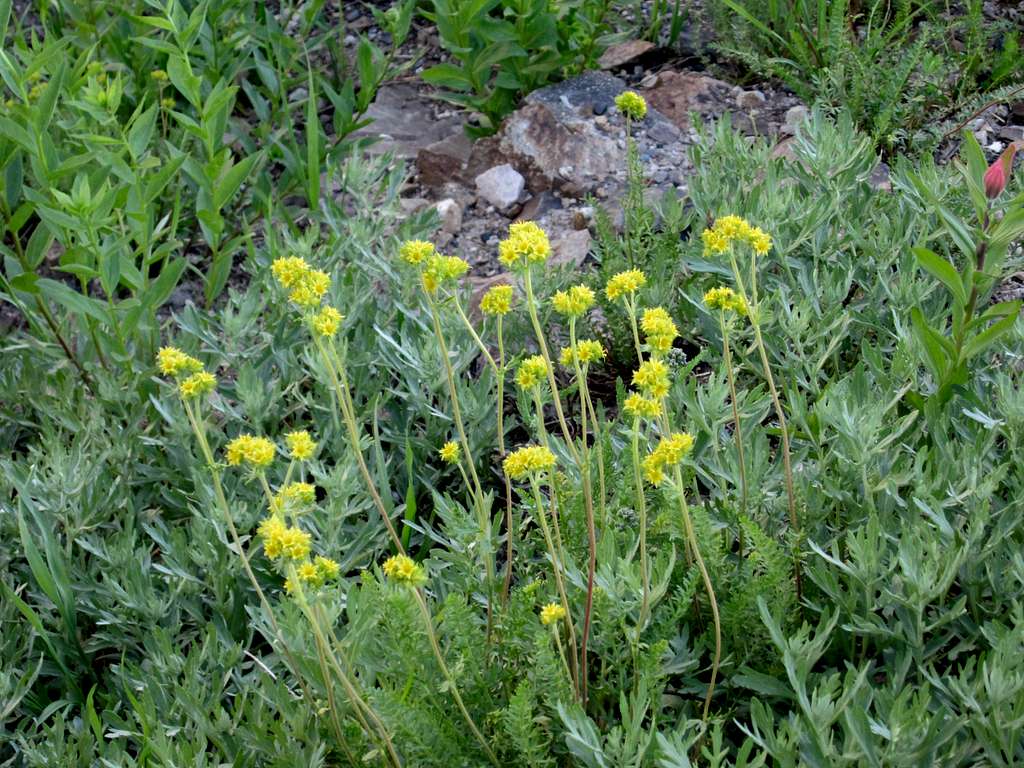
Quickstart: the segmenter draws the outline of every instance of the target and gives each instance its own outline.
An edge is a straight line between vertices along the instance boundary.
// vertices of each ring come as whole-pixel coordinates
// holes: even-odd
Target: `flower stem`
[[[646,544],[646,536],[647,520],[645,494],[642,482],[639,446],[640,428],[640,419],[635,417],[633,425],[633,433],[631,442],[634,476],[635,494],[639,519],[639,543],[642,583],[642,599],[640,613],[637,626],[637,636],[641,633],[646,623],[649,609],[650,578]]]
[[[537,312],[536,301],[532,286],[532,270],[528,269],[525,275],[525,285],[528,311],[541,353],[546,363],[548,380],[557,416],[566,446],[575,462],[580,465],[580,458],[567,424],[561,404],[560,395],[554,373],[554,368],[543,331],[540,324]]]
[[[685,495],[680,469],[677,464],[674,469],[674,479],[680,502],[680,506],[687,538],[693,551],[694,558],[700,572],[709,599],[713,619],[715,638],[715,652],[712,666],[711,677],[703,706],[702,721],[707,722],[710,705],[716,682],[721,656],[721,626],[718,605],[713,586],[702,555],[700,551]]]
[[[452,405],[453,418],[461,446],[472,480],[472,493],[474,498],[486,574],[488,598],[488,627],[490,622],[492,603],[492,592],[495,574],[494,555],[491,549],[491,526],[489,514],[485,508],[483,490],[478,476],[466,433],[448,349],[440,324],[440,318],[436,303],[428,292],[425,292],[431,313],[435,335],[446,373],[447,384]]]
[[[723,352],[731,398],[734,427],[734,438],[737,450],[741,490],[741,516],[745,517],[747,513],[748,489],[746,477],[745,462],[742,431],[737,399],[735,381],[728,332],[728,325],[724,311],[720,311],[720,320],[723,343]],[[742,560],[744,550],[744,536],[742,527],[739,527],[738,536],[739,555]]]
[[[531,477],[530,482],[537,510],[537,515],[552,563],[555,581],[561,604],[565,612],[565,619],[568,630],[573,664],[573,668],[576,669],[576,645],[574,624],[562,576],[562,564],[553,542],[550,529],[547,523],[542,496],[539,485],[535,478]],[[579,683],[575,676],[573,678],[575,692],[579,695]]]
[[[405,554],[405,550],[387,511],[366,463],[361,450],[359,430],[355,420],[354,410],[344,365],[332,343],[328,349],[319,337],[314,336],[315,343],[324,365],[331,379],[331,383],[347,432],[351,449],[356,458],[358,467],[373,501],[386,527],[393,544],[398,553]]]
[[[457,684],[449,668],[444,660],[433,626],[432,619],[424,598],[419,589],[412,589],[413,594],[420,611],[429,640],[436,659],[448,684],[451,693],[465,721],[486,754],[491,763],[497,766],[501,765],[472,718],[465,705],[459,692]]]

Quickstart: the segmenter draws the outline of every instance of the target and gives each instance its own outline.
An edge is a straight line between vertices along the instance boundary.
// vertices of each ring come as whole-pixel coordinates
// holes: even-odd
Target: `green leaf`
[[[51,120],[60,94],[62,90],[66,71],[66,66],[62,63],[56,74],[50,79],[35,105],[35,129],[40,134],[45,133]]]
[[[915,307],[911,310],[912,324],[916,335],[926,354],[925,359],[933,376],[937,379],[942,379],[948,366],[948,356],[937,332],[930,327],[925,320],[919,308]]]
[[[151,140],[155,127],[158,114],[158,105],[155,104],[135,118],[129,131],[127,139],[128,147],[133,158],[137,160],[143,155]]]
[[[200,89],[201,79],[194,75],[188,60],[182,53],[176,53],[168,57],[167,70],[169,78],[178,90],[197,110],[201,106]]]
[[[24,168],[21,151],[15,150],[11,155],[4,170],[4,197],[8,211],[15,211],[21,199],[24,179]]]
[[[429,84],[458,91],[467,91],[472,89],[472,82],[460,68],[452,64],[442,63],[429,68],[421,73],[422,79]]]
[[[948,261],[929,249],[915,246],[912,250],[920,266],[945,285],[959,306],[966,306],[968,297],[960,275],[957,271]]]
[[[188,264],[186,258],[180,257],[164,264],[157,279],[151,283],[142,296],[141,300],[144,306],[151,310],[157,309],[166,302],[177,285]]]
[[[207,305],[211,304],[223,290],[227,282],[233,262],[233,251],[226,249],[216,255],[212,262],[205,278],[204,293]]]
[[[253,167],[260,158],[260,153],[250,155],[232,167],[217,181],[214,191],[213,200],[216,210],[220,211],[235,193],[243,181],[251,172]]]
[[[46,278],[40,278],[36,284],[47,298],[60,304],[76,315],[87,316],[106,324],[109,319],[102,303],[90,297],[85,296],[70,288],[62,283]]]
[[[24,272],[11,278],[9,282],[12,288],[32,294],[39,294],[39,288],[37,287],[38,275],[33,272]]]
[[[963,355],[964,360],[969,360],[989,347],[1014,327],[1018,319],[1019,305],[1018,301],[1018,311],[1008,315],[994,323],[968,341],[964,346]]]
[[[956,214],[944,206],[938,205],[936,210],[954,241],[967,258],[975,259],[975,239],[966,225]]]

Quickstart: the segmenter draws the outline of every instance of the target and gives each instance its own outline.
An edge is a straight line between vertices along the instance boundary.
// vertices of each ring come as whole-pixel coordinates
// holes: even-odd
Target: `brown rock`
[[[552,256],[549,263],[556,265],[570,265],[578,268],[584,261],[590,250],[591,236],[588,229],[565,231],[552,242]]]
[[[417,154],[416,162],[420,183],[429,186],[440,186],[448,182],[463,178],[463,172],[469,160],[473,147],[472,142],[462,130],[420,149]]]
[[[598,60],[599,67],[604,70],[614,69],[630,62],[655,48],[653,43],[643,40],[631,40],[608,47]]]
[[[717,79],[701,74],[690,72],[665,71],[660,73],[657,83],[647,91],[645,97],[649,105],[664,115],[678,127],[685,130],[690,128],[690,113],[695,112],[703,116],[718,115],[728,110],[733,101],[731,86]]]

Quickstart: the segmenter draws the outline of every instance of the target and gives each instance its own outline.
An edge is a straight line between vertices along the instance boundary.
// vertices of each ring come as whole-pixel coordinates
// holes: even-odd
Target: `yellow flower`
[[[291,559],[299,560],[307,557],[310,551],[311,542],[311,538],[310,534],[296,527],[288,527],[281,535],[281,546],[283,555]]]
[[[503,464],[506,474],[513,480],[521,480],[533,474],[552,469],[556,463],[556,458],[550,450],[541,446],[531,445],[518,449],[507,456]]]
[[[310,270],[308,263],[302,257],[281,257],[274,261],[271,268],[274,277],[282,287],[288,289],[293,287],[299,283],[307,275]]]
[[[228,464],[235,466],[245,463],[255,468],[264,468],[272,462],[276,451],[274,443],[265,438],[244,434],[231,441],[227,446],[226,453]]]
[[[467,272],[469,267],[468,263],[458,257],[441,255],[435,252],[428,260],[422,275],[422,281],[425,289],[430,293],[434,293],[438,287],[446,282],[457,279]]]
[[[671,349],[673,341],[678,335],[677,327],[665,309],[661,307],[654,307],[644,311],[641,322],[641,327],[645,334],[646,340],[653,352],[660,354],[665,354]]]
[[[157,356],[157,363],[161,373],[167,376],[178,376],[185,373],[193,373],[203,370],[203,364],[195,358],[188,355],[176,347],[167,346],[160,349]]]
[[[652,419],[659,417],[662,411],[660,401],[652,398],[648,398],[638,393],[631,393],[626,399],[623,405],[623,411],[629,416],[635,419],[639,418]]]
[[[674,433],[668,437],[662,438],[658,445],[642,462],[642,469],[647,480],[654,485],[659,485],[664,479],[664,469],[679,464],[692,449],[694,441],[693,437],[688,433]]]
[[[440,458],[445,462],[451,464],[455,464],[460,461],[461,451],[460,447],[455,441],[447,441],[439,451]]]
[[[311,437],[307,431],[303,430],[301,431],[294,431],[286,434],[285,439],[288,446],[291,457],[300,461],[305,461],[312,457],[317,448],[317,444]]]
[[[748,240],[753,250],[759,255],[766,255],[772,247],[772,243],[770,235],[766,233],[759,228],[755,227],[750,234]]]
[[[298,578],[304,582],[317,586],[320,580],[320,574],[313,562],[307,561],[298,566],[297,571]]]
[[[511,310],[511,306],[513,295],[513,286],[506,284],[502,284],[494,286],[487,291],[482,298],[480,304],[481,312],[486,315],[494,315],[499,316],[507,314]]]
[[[547,378],[548,370],[547,364],[543,356],[539,355],[535,355],[524,359],[520,364],[515,377],[517,385],[521,388],[527,390],[540,385]]]
[[[159,82],[165,82],[169,79],[167,73],[162,69],[156,69],[151,72],[151,77],[155,80]]]
[[[287,578],[284,583],[284,587],[287,594],[291,595],[296,593],[299,589],[300,582],[295,581],[290,578]]]
[[[618,110],[629,118],[637,120],[643,119],[647,112],[647,104],[643,97],[633,91],[624,91],[615,98],[615,104]]]
[[[311,484],[303,482],[292,482],[280,489],[275,497],[275,501],[277,509],[282,509],[286,507],[307,506],[314,504],[315,498],[315,486]]]
[[[314,560],[314,564],[319,572],[321,580],[326,580],[336,578],[340,572],[340,566],[335,560],[321,556],[317,556]]]
[[[581,315],[593,306],[595,299],[594,292],[588,287],[584,285],[571,286],[567,291],[557,291],[552,299],[553,308],[561,314],[571,317],[577,317]]]
[[[308,270],[293,286],[289,296],[289,300],[300,307],[308,309],[318,306],[331,284],[331,278],[327,273],[319,270]]]
[[[383,569],[385,576],[389,579],[406,586],[417,587],[426,582],[426,574],[424,568],[406,555],[395,555],[384,562]]]
[[[537,263],[543,263],[550,257],[551,249],[547,233],[533,221],[515,222],[509,226],[509,237],[499,243],[499,260],[507,267],[512,268]]]
[[[609,300],[613,301],[622,296],[633,294],[646,284],[646,277],[644,273],[636,268],[614,274],[608,281],[605,290],[606,296]]]
[[[204,371],[200,371],[189,376],[180,383],[179,390],[181,397],[187,399],[200,397],[213,391],[216,385],[216,378],[211,374]]]
[[[546,626],[550,625],[563,619],[566,615],[566,611],[560,604],[552,602],[543,606],[540,612],[540,619],[542,624]]]
[[[419,240],[411,240],[402,244],[399,252],[402,259],[407,263],[413,265],[419,265],[429,259],[436,254],[435,246],[430,242]]]
[[[713,227],[702,232],[702,237],[705,255],[711,255],[725,252],[734,241],[748,244],[757,255],[766,255],[772,247],[771,236],[758,227],[753,226],[741,217],[733,215],[721,216],[716,220]]]
[[[667,364],[660,360],[647,360],[634,372],[632,381],[634,385],[638,386],[643,393],[649,397],[660,399],[667,394],[670,386]]]
[[[263,542],[264,552],[268,558],[273,559],[280,557],[283,552],[283,537],[288,528],[281,518],[274,515],[263,520],[258,527],[257,532],[259,537]]]
[[[732,288],[721,286],[710,289],[703,296],[703,303],[710,309],[725,310],[731,309],[732,302],[736,295]]]
[[[325,337],[329,337],[334,336],[337,332],[341,322],[344,319],[342,314],[335,308],[330,306],[325,306],[312,318],[312,326],[314,331],[318,336]]]
[[[160,100],[160,105],[166,109],[171,109],[176,106],[176,102],[174,98],[169,97],[165,97]]]
[[[598,342],[594,340],[581,340],[576,343],[575,354],[581,365],[586,365],[603,360],[606,356],[606,352],[603,346]],[[568,368],[574,366],[574,350],[572,346],[562,348],[560,355],[560,364]]]

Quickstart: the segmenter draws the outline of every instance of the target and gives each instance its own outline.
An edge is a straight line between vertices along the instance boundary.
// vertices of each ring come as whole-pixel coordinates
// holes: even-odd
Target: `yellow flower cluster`
[[[533,263],[543,263],[548,259],[551,253],[551,248],[547,233],[533,221],[515,222],[509,226],[509,237],[499,243],[499,259],[506,267],[511,268],[526,266]]]
[[[629,118],[637,120],[643,119],[647,112],[647,105],[645,99],[634,91],[627,90],[618,95],[614,100],[617,109]]]
[[[272,506],[272,511],[298,511],[313,504],[315,500],[315,485],[303,482],[293,482],[284,486],[275,494]]]
[[[505,472],[511,480],[521,480],[533,474],[552,469],[556,463],[556,458],[550,450],[541,446],[531,445],[518,449],[507,456],[503,464]]]
[[[653,419],[657,418],[661,415],[662,411],[660,400],[649,398],[634,392],[627,397],[623,405],[623,410],[625,414],[635,419],[641,418],[648,419]]]
[[[668,372],[668,367],[664,361],[652,359],[643,362],[633,374],[632,383],[638,387],[644,395],[659,400],[666,396],[670,387]]]
[[[713,227],[703,231],[701,236],[704,244],[704,255],[711,255],[723,253],[735,242],[747,243],[757,255],[766,255],[772,247],[771,236],[758,227],[753,226],[740,216],[729,215],[718,218],[715,222]]]
[[[447,441],[439,451],[439,456],[445,463],[452,464],[458,463],[461,457],[461,450],[459,445],[453,441]]]
[[[540,612],[540,620],[543,625],[548,626],[561,620],[566,616],[566,612],[562,605],[552,602],[543,606]]]
[[[603,346],[598,342],[594,340],[581,340],[577,342],[575,349],[575,356],[579,360],[580,364],[585,365],[603,360],[606,356],[606,352]],[[562,348],[560,355],[560,364],[567,368],[574,366],[574,350],[572,346]]]
[[[662,438],[657,447],[642,462],[642,468],[646,479],[652,484],[657,486],[663,482],[665,468],[679,464],[692,449],[694,440],[690,433],[674,433],[670,436]]]
[[[203,364],[197,359],[177,348],[168,346],[160,349],[157,356],[157,363],[162,375],[178,377],[183,374],[195,373],[203,370]]]
[[[645,274],[641,270],[635,269],[620,272],[614,275],[606,282],[605,293],[608,300],[613,301],[623,296],[632,295],[646,284],[647,279]]]
[[[308,560],[296,567],[296,574],[298,581],[316,589],[323,586],[326,581],[336,578],[340,571],[340,566],[336,561],[322,556],[317,556],[312,561]],[[293,594],[298,591],[298,584],[291,578],[287,578],[284,585],[287,592]]]
[[[319,306],[323,297],[329,289],[331,284],[331,278],[326,272],[312,269],[302,257],[280,257],[274,261],[271,268],[273,276],[283,288],[290,290],[289,300],[303,309],[311,309]]]
[[[294,431],[286,434],[285,438],[291,457],[297,460],[302,461],[310,459],[316,451],[317,445],[306,430]]]
[[[179,390],[181,397],[185,399],[196,398],[209,393],[215,389],[216,385],[216,378],[211,374],[205,371],[199,371],[185,378],[179,385]]]
[[[703,299],[704,303],[709,309],[725,311],[734,311],[741,316],[745,316],[749,312],[745,299],[739,294],[729,287],[721,286],[709,290],[704,294]]]
[[[265,438],[244,434],[231,441],[226,448],[226,455],[228,464],[234,466],[244,463],[254,468],[260,469],[268,466],[273,461],[276,450],[274,443]]]
[[[258,535],[263,543],[264,551],[268,558],[274,560],[282,557],[291,560],[298,560],[306,558],[309,554],[311,546],[311,535],[295,526],[289,526],[278,516],[272,515],[261,522],[258,528]]]
[[[426,573],[423,567],[406,555],[397,555],[387,559],[383,565],[383,570],[386,577],[400,584],[413,587],[417,587],[426,582]]]
[[[468,263],[459,257],[437,254],[428,261],[426,266],[423,270],[422,277],[423,286],[428,292],[433,293],[444,283],[458,279],[468,271],[469,267]]]
[[[673,341],[678,335],[677,327],[666,310],[660,306],[644,310],[640,326],[653,353],[660,354],[665,354],[671,349]]]
[[[544,357],[540,355],[536,355],[526,358],[521,362],[517,371],[515,379],[518,386],[523,389],[527,390],[540,385],[547,377],[548,371],[548,367]]]
[[[336,334],[344,317],[337,309],[331,306],[325,306],[317,313],[312,318],[311,323],[314,333],[322,337],[331,337]]]
[[[571,317],[578,317],[594,305],[595,297],[593,290],[584,285],[571,286],[568,290],[556,292],[552,299],[553,308],[560,314]]]
[[[492,287],[485,293],[480,302],[480,309],[483,314],[488,315],[501,316],[506,314],[510,311],[513,297],[513,286],[506,284],[500,284]]]
[[[435,246],[430,242],[419,240],[405,241],[400,248],[400,257],[407,263],[413,265],[420,265],[427,261],[436,254]]]

